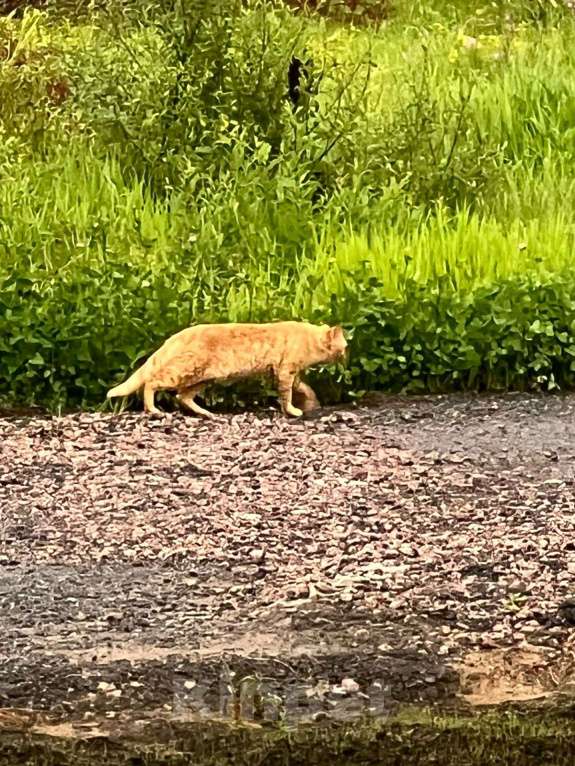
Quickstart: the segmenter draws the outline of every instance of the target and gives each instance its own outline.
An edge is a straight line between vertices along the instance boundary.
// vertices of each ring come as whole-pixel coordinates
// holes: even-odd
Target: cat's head
[[[342,328],[339,326],[325,326],[324,342],[328,356],[329,361],[342,361],[346,358],[347,343]]]

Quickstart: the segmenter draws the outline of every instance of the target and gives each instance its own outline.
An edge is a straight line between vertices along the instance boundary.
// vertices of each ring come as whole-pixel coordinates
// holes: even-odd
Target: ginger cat
[[[146,412],[155,415],[161,414],[154,404],[155,391],[166,389],[177,390],[178,400],[194,413],[209,418],[215,417],[195,402],[195,397],[211,382],[251,376],[272,372],[276,380],[282,412],[296,417],[301,416],[303,411],[292,404],[293,392],[303,397],[306,404],[312,407],[318,403],[314,391],[298,377],[304,369],[314,364],[332,362],[343,359],[347,345],[341,327],[317,326],[305,322],[286,321],[266,324],[227,324],[199,325],[185,329],[172,336],[126,381],[108,391],[107,398],[126,396],[143,388],[144,407]]]

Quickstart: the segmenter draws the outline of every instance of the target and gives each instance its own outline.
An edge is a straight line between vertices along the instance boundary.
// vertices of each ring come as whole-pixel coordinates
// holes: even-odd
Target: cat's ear
[[[345,344],[345,339],[344,335],[343,330],[340,326],[334,326],[329,328],[328,332],[328,336],[330,343],[334,344],[335,343],[340,343],[343,341]]]

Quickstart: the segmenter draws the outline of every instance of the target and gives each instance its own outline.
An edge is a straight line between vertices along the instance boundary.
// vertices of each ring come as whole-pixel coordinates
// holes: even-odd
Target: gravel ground
[[[349,716],[367,708],[379,714],[395,702],[450,699],[485,674],[479,667],[501,668],[501,657],[518,657],[542,690],[565,689],[573,682],[575,609],[564,603],[575,595],[574,475],[575,465],[575,397],[522,396],[381,398],[360,409],[326,410],[304,421],[285,420],[273,412],[224,416],[213,423],[178,414],[157,421],[138,414],[83,414],[54,418],[5,417],[0,427],[0,708],[31,708],[48,713],[53,720],[112,718],[126,714],[187,716],[231,712],[234,688],[245,675],[260,677],[267,716]],[[255,705],[252,693],[242,692],[245,704]]]

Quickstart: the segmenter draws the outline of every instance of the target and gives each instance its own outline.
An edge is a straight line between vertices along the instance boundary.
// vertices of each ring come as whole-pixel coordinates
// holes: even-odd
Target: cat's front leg
[[[283,413],[295,417],[299,417],[303,415],[302,410],[292,405],[292,401],[293,387],[295,379],[295,373],[285,369],[280,368],[277,373],[277,383],[280,403]]]
[[[317,409],[321,406],[317,397],[313,389],[306,383],[296,378],[293,387],[294,393],[299,395],[303,400],[302,408],[305,414]]]

